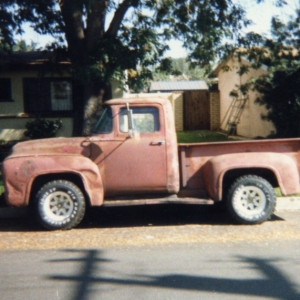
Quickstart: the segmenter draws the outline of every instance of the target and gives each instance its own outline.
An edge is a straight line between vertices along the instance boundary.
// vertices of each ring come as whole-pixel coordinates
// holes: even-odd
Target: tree
[[[272,39],[265,40],[265,47],[268,49],[269,57],[267,61],[271,72],[269,76],[263,77],[256,81],[254,86],[258,91],[263,92],[263,96],[257,101],[261,104],[264,104],[270,109],[267,118],[273,122],[276,128],[278,137],[295,137],[300,135],[300,124],[299,120],[300,112],[300,41],[300,31],[299,27],[300,11],[298,11],[296,19],[292,19],[286,24],[282,23],[278,18],[273,18],[272,23]]]
[[[188,60],[185,58],[178,58],[174,59],[168,59],[171,65],[167,68],[165,68],[157,67],[153,73],[153,80],[159,81],[163,81],[170,80],[173,78],[175,80],[203,80],[205,77],[205,69],[203,69],[198,66],[194,66],[192,67]]]
[[[29,21],[35,31],[41,34],[51,34],[58,39],[48,48],[54,51],[64,52],[72,61],[72,76],[75,82],[75,98],[74,108],[77,114],[74,130],[75,135],[88,133],[96,120],[101,109],[101,103],[110,97],[108,85],[113,77],[117,77],[125,82],[124,70],[132,69],[137,74],[131,82],[135,87],[141,86],[145,78],[151,78],[151,71],[150,66],[159,64],[164,53],[168,48],[167,41],[173,38],[181,39],[186,47],[190,52],[189,59],[193,65],[200,65],[206,67],[209,63],[222,55],[228,45],[223,46],[224,38],[238,40],[240,29],[250,23],[246,20],[244,10],[229,0],[199,0],[195,1],[173,0],[125,0],[121,1],[107,0],[2,0],[0,4],[0,23],[1,27],[0,36],[2,51],[6,51],[14,45],[14,34],[22,32],[24,23]]]
[[[37,44],[32,41],[31,42],[30,44],[27,44],[25,40],[21,39],[15,43],[14,44],[12,48],[13,51],[20,51],[24,52],[35,51],[37,48]]]

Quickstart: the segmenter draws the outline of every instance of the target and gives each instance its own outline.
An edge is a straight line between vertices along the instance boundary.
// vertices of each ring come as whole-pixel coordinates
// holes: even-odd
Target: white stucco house
[[[256,91],[250,90],[245,96],[240,92],[237,93],[237,97],[229,96],[233,90],[238,91],[237,86],[244,84],[250,79],[258,77],[268,73],[267,68],[264,66],[258,69],[249,68],[249,72],[239,76],[238,72],[242,66],[250,66],[250,62],[245,59],[239,59],[235,56],[231,56],[227,60],[220,62],[214,70],[214,73],[217,78],[218,88],[220,95],[220,129],[227,132],[233,132],[237,135],[250,138],[265,137],[275,133],[275,128],[273,123],[262,119],[267,113],[266,107],[258,105],[255,101],[258,95]]]

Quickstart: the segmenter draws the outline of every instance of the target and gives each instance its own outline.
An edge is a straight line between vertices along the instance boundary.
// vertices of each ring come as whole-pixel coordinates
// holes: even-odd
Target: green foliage
[[[270,73],[253,81],[253,87],[263,95],[256,100],[262,105],[265,105],[270,110],[266,118],[274,123],[277,133],[277,137],[295,137],[300,136],[300,105],[299,101],[300,97],[300,55],[298,50],[300,45],[299,32],[299,22],[300,12],[299,10],[296,20],[291,19],[286,25],[275,17],[272,20],[272,39],[266,39],[263,45],[268,54],[264,62],[269,66]]]
[[[54,121],[42,119],[43,118],[37,118],[37,119],[27,122],[25,126],[27,130],[26,129],[25,135],[32,139],[37,139],[54,137],[57,132],[62,126],[62,121],[58,119]]]
[[[0,198],[5,191],[2,180],[0,180]]]
[[[270,110],[267,115],[267,119],[272,121],[276,127],[277,137],[295,137],[299,136],[300,122],[299,124],[300,108],[298,101],[300,94],[299,86],[300,88],[300,70],[296,70],[291,74],[284,72],[276,71],[270,76],[262,77],[255,82],[255,90],[265,94],[256,100],[259,103],[266,106]]]
[[[17,41],[14,45],[12,49],[14,50],[12,51],[20,51],[24,52],[35,51],[37,48],[37,44],[32,41],[31,42],[30,44],[27,44],[26,41],[21,39],[22,40]]]
[[[178,58],[176,59],[168,58],[168,68],[163,68],[160,66],[157,68],[153,74],[153,80],[157,81],[161,81],[170,80],[171,77],[175,77],[176,79],[185,80],[201,80],[205,78],[205,70],[201,68],[198,66],[192,66],[190,62],[185,58]]]
[[[239,69],[237,73],[238,74],[241,76],[245,74],[249,73],[250,69],[250,67],[246,65],[242,65]]]

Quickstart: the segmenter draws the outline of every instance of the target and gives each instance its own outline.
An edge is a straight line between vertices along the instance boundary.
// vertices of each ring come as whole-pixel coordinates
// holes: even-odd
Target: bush
[[[41,118],[37,118],[37,119],[27,122],[25,126],[27,130],[26,129],[25,135],[32,139],[37,139],[54,137],[57,132],[62,126],[62,121],[59,119],[54,121],[46,120]]]

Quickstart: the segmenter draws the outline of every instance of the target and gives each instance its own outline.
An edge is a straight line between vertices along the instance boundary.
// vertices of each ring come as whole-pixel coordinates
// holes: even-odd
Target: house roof
[[[17,52],[7,53],[2,53],[0,56],[0,63],[2,66],[6,66],[6,68],[14,70],[14,69],[25,68],[33,68],[40,65],[52,63],[58,65],[69,65],[71,64],[69,60],[56,55],[52,52],[46,51],[32,51],[28,52],[18,51]]]
[[[218,74],[227,64],[229,60],[232,60],[237,57],[232,54],[225,59],[221,61],[216,65],[214,66],[212,71],[209,75],[209,78],[213,78],[218,76]],[[242,56],[241,59],[245,62],[249,64],[251,64],[251,62],[246,56]],[[265,64],[261,64],[261,68],[267,71],[268,69],[268,68]]]
[[[151,92],[160,92],[182,91],[201,90],[208,90],[209,88],[206,82],[204,81],[159,81],[155,82],[151,82],[151,84],[149,90]]]

